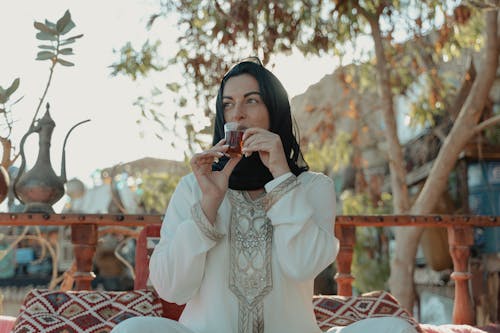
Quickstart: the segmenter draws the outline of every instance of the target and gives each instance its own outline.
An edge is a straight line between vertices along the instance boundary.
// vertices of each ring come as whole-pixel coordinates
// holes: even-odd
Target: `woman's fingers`
[[[242,139],[244,142],[252,136],[259,133],[272,133],[262,128],[254,127],[250,127],[252,128],[247,128],[244,133]]]
[[[222,139],[214,146],[210,149],[194,155],[190,162],[191,167],[194,172],[205,172],[211,170],[211,165],[220,158],[224,156],[228,156],[227,151],[230,146],[225,144],[225,139]]]
[[[229,147],[229,145],[223,144],[224,139],[218,143],[210,149],[194,155],[195,158],[208,158],[211,156],[218,156],[216,157],[224,156]]]
[[[243,157],[239,156],[238,157],[234,157],[229,159],[229,160],[224,167],[222,171],[227,177],[227,179],[228,179],[235,167],[241,159]]]
[[[214,147],[223,146],[225,144],[226,140],[227,139],[223,138],[215,145],[214,146]]]
[[[263,129],[257,128],[251,128],[245,131],[244,138],[244,142],[242,152],[247,156],[254,152],[258,151],[263,152],[270,152],[276,148],[280,148],[281,142],[279,136],[274,133],[268,131]]]
[[[243,147],[255,150],[259,150],[259,148],[263,148],[265,146],[269,146],[272,142],[273,139],[268,137],[265,135],[254,135],[250,137],[249,137],[245,143],[244,143]]]
[[[207,165],[211,165],[214,161],[215,160],[225,155],[226,154],[222,151],[214,150],[210,150],[197,154],[195,154],[191,160],[191,163],[190,163],[193,168],[199,168]]]
[[[258,152],[261,159],[264,164],[270,171],[274,177],[276,177],[290,170],[288,164],[281,139],[279,135],[263,129],[257,128],[250,128],[245,131],[244,138],[245,138],[242,150],[243,155],[248,156],[255,152]]]

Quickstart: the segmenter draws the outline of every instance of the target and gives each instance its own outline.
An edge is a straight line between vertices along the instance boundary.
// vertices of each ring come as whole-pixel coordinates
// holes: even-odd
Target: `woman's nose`
[[[245,114],[244,108],[242,105],[238,104],[236,104],[233,111],[234,111],[233,115],[234,121],[238,121],[244,118]]]

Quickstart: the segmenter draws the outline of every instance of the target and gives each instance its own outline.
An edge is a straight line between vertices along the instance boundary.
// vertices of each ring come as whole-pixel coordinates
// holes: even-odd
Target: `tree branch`
[[[496,10],[500,9],[500,5],[499,5],[497,0],[487,1],[467,0],[469,1],[465,1],[470,4],[470,5],[483,10]]]
[[[371,15],[370,15],[368,11],[363,8],[364,7],[360,6],[358,1],[354,1],[353,4],[354,8],[356,8],[360,14],[368,20],[370,20]]]
[[[500,115],[496,115],[496,116],[491,117],[475,126],[473,131],[474,135],[476,135],[480,132],[488,127],[492,126],[498,123],[500,123]]]
[[[226,13],[224,11],[217,0],[215,0],[214,3],[215,8],[217,12],[227,19],[231,19],[229,15]]]
[[[11,164],[12,166],[12,160],[11,162],[10,157],[12,149],[12,145],[11,140],[6,137],[0,137],[0,143],[3,150],[0,165],[3,166],[7,171]]]
[[[476,78],[477,74],[474,64],[471,56],[469,66],[464,75],[461,86],[448,109],[448,113],[453,121],[456,120],[457,117],[467,98],[470,93],[473,84]]]
[[[391,2],[389,1],[382,1],[377,7],[376,5],[376,10],[375,14],[377,18],[381,16],[385,8],[391,5]]]

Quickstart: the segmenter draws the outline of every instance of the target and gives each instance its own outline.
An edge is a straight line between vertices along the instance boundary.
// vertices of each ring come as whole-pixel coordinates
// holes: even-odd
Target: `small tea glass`
[[[241,156],[242,152],[243,140],[242,141],[243,134],[246,128],[242,126],[236,122],[229,122],[224,125],[226,143],[229,147],[227,152],[231,157],[237,156]]]

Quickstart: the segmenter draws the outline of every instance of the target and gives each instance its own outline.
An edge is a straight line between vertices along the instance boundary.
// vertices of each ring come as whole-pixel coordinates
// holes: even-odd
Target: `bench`
[[[37,289],[30,291],[25,298],[14,328],[13,333],[28,332],[67,332],[108,332],[118,323],[128,318],[136,316],[161,316],[175,320],[179,319],[184,306],[164,301],[158,297],[154,290],[147,285],[149,270],[149,256],[152,250],[147,241],[152,238],[159,238],[161,225],[150,225],[143,228],[138,237],[136,250],[135,282],[133,291],[64,291]],[[360,319],[371,317],[394,316],[402,317],[418,328],[418,323],[411,316],[388,292],[380,291],[371,293],[356,297],[329,295],[315,296],[312,300],[318,325],[325,331],[332,326],[344,326]]]
[[[35,317],[45,318],[51,321],[60,320],[60,328],[67,324],[70,332],[81,332],[81,324],[95,323],[99,331],[87,330],[85,332],[108,332],[115,323],[134,315],[156,315],[177,319],[183,309],[177,305],[162,302],[152,290],[146,288],[148,272],[147,263],[149,252],[146,245],[148,237],[158,237],[162,216],[142,216],[87,214],[0,214],[0,225],[64,225],[71,226],[72,234],[71,239],[74,246],[76,262],[75,287],[78,291],[66,291],[34,290],[26,296],[24,304],[18,317],[16,329],[25,325],[35,325]],[[100,226],[128,227],[133,226],[144,227],[138,238],[136,276],[136,290],[124,292],[89,291],[92,278],[91,265]],[[498,226],[497,217],[440,216],[338,216],[336,224],[336,234],[341,244],[341,250],[337,259],[339,293],[344,295],[351,291],[350,286],[354,277],[350,276],[350,261],[352,257],[352,250],[355,240],[353,231],[356,226],[403,226],[407,225],[448,227],[454,233],[464,234],[474,225]],[[338,296],[322,296],[313,298],[318,324],[326,329],[328,324],[341,324],[345,313],[338,309],[350,309],[359,301],[368,301],[372,303],[385,305],[391,304],[396,311],[390,315],[402,310],[392,296],[385,291],[360,297]],[[480,331],[469,325],[444,325],[447,332],[500,332],[497,324]],[[466,266],[468,255],[468,244],[452,241],[449,249],[456,248],[464,251],[464,255],[459,256],[458,267]],[[91,315],[86,316],[87,321],[82,320],[85,309],[77,310],[78,306],[69,307],[74,301],[82,308],[85,303],[82,299],[89,299],[95,303],[90,303],[88,310],[93,314],[100,312],[101,319]],[[58,300],[45,311],[35,304],[47,304],[47,299]],[[419,325],[426,332],[441,332],[438,327]],[[456,293],[455,303],[461,299],[467,299],[467,290]],[[376,316],[377,312],[356,314],[355,316]],[[141,299],[142,307],[137,308],[134,299]],[[58,329],[46,332],[63,332]],[[4,328],[0,333],[10,331]],[[135,311],[129,310],[135,306]],[[404,312],[398,312],[404,317]]]

